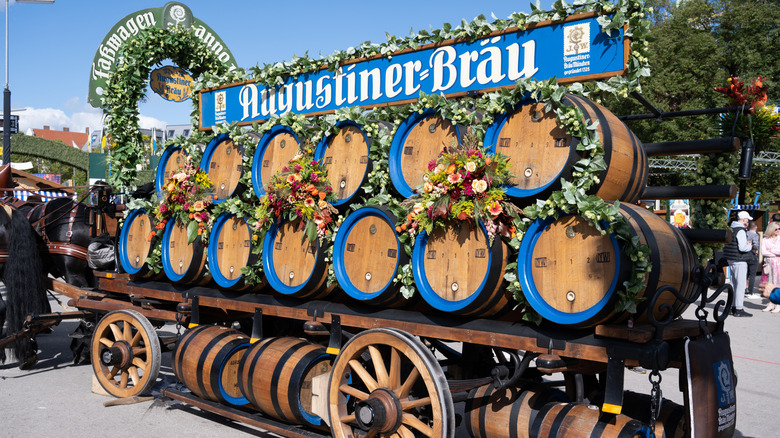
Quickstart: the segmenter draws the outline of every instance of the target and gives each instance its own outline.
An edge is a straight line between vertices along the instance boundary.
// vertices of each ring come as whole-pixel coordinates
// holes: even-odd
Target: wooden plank
[[[84,298],[77,298],[70,300],[69,305],[83,309],[104,312],[108,312],[118,310],[134,310],[140,313],[149,319],[159,320],[171,322],[176,322],[176,312],[153,309],[146,309],[127,303],[116,300],[108,300],[100,301]]]
[[[633,327],[628,327],[624,325],[602,325],[596,326],[595,335],[615,339],[621,339],[637,343],[647,343],[655,337],[655,328],[649,324],[640,324]],[[675,320],[663,330],[663,340],[668,340],[679,339],[688,336],[695,336],[699,334],[699,325],[697,320]],[[713,331],[716,325],[715,321],[707,323],[708,330]]]
[[[69,284],[63,281],[50,278],[45,279],[47,289],[54,291],[69,298],[76,298],[84,296],[88,296],[97,298],[101,298],[105,296],[105,294],[100,292],[85,290]]]
[[[122,279],[129,280],[129,274],[125,273],[110,272],[106,271],[93,270],[93,275],[98,278],[118,279]]]

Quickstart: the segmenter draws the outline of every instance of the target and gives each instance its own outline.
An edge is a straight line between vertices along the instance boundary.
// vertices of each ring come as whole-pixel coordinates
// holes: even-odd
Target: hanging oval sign
[[[165,99],[171,101],[180,102],[191,98],[191,91],[193,84],[193,78],[184,70],[175,66],[166,66],[152,71],[150,77],[150,86],[153,91],[161,96]]]

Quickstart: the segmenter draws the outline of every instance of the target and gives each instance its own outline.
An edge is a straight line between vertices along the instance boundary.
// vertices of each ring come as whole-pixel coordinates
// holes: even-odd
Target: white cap
[[[754,220],[753,219],[753,217],[749,215],[750,214],[746,211],[740,211],[737,216],[739,220],[744,219]]]

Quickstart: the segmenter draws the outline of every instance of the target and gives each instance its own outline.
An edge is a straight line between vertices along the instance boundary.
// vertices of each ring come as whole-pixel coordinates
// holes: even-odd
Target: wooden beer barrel
[[[293,221],[287,221],[280,224],[274,223],[267,233],[264,240],[262,256],[264,272],[268,283],[275,291],[281,294],[297,298],[314,299],[321,299],[329,296],[333,289],[327,286],[328,265],[325,261],[325,248],[321,247],[318,240],[311,242],[305,237],[305,229],[298,229],[300,219]]]
[[[510,308],[513,301],[503,286],[504,272],[508,257],[508,247],[497,235],[490,246],[484,225],[473,227],[466,223],[451,223],[445,228],[436,228],[430,238],[424,230],[419,233],[412,253],[412,265],[415,282],[422,297],[433,309],[465,316],[484,317],[496,315]]]
[[[340,129],[338,133],[329,136],[321,141],[315,151],[314,158],[326,166],[328,178],[333,188],[333,192],[338,199],[331,204],[338,208],[345,206],[357,195],[359,189],[366,180],[370,165],[368,156],[370,145],[369,137],[365,133],[359,124],[349,121],[340,121],[336,126]]]
[[[508,388],[496,391],[492,383],[471,390],[465,406],[465,422],[466,428],[472,438],[489,438],[505,436],[521,438],[529,438],[531,426],[534,422],[540,409],[548,403],[553,402],[570,402],[565,393],[555,388],[540,385],[527,388]]]
[[[173,282],[191,285],[199,285],[207,283],[211,278],[206,267],[206,253],[200,235],[193,242],[188,244],[187,231],[186,227],[170,219],[164,228],[161,255],[163,269],[167,278]]]
[[[400,292],[400,284],[393,283],[398,267],[408,262],[408,258],[395,230],[396,216],[385,206],[369,206],[356,210],[347,217],[341,225],[334,241],[333,258],[334,270],[338,284],[344,292],[354,299],[368,304],[386,307],[395,307],[404,305],[407,301]]]
[[[531,203],[538,199],[547,199],[553,191],[561,190],[560,179],[571,181],[574,164],[581,158],[577,148],[581,138],[570,136],[558,126],[553,112],[544,113],[544,104],[526,98],[513,112],[500,116],[486,130],[484,146],[492,153],[500,153],[508,156],[514,176],[511,187],[507,187],[507,195],[522,203]],[[641,142],[627,126],[608,110],[597,103],[575,95],[566,95],[563,99],[563,104],[580,108],[591,121],[599,121],[597,131],[604,148],[604,157],[607,167],[599,176],[600,182],[593,185],[589,193],[607,200],[619,200],[632,203],[638,200],[647,183],[648,159]]]
[[[149,240],[149,236],[154,229],[153,220],[144,209],[136,209],[129,212],[125,220],[120,232],[117,251],[122,268],[133,278],[146,278],[153,274],[146,263],[146,261],[153,248],[153,242]]]
[[[602,413],[597,406],[585,404],[565,403],[554,403],[548,404],[541,409],[531,427],[531,436],[553,438],[559,437],[576,438],[602,437],[607,438],[624,438],[645,437],[649,428],[637,420],[632,419],[626,415]]]
[[[225,327],[204,325],[189,330],[177,341],[177,345],[173,355],[172,366],[175,377],[200,398],[235,405],[245,405],[249,402],[242,394],[238,385],[238,378],[241,360],[250,346],[249,338],[240,332]]]
[[[212,184],[215,198],[214,203],[219,203],[232,196],[241,192],[244,188],[239,182],[243,172],[243,151],[241,147],[235,144],[228,134],[224,133],[218,135],[208,143],[204,151],[200,164],[201,169],[207,174]]]
[[[265,194],[265,188],[275,174],[281,171],[297,153],[300,145],[299,138],[292,128],[282,125],[276,125],[266,132],[260,139],[257,145],[253,158],[251,179],[254,191],[259,198]]]
[[[332,367],[333,356],[326,353],[325,347],[297,338],[287,337],[265,339],[252,345],[246,352],[239,367],[238,386],[243,394],[253,406],[269,416],[289,423],[319,426],[324,423],[320,417],[312,413],[312,378],[329,372]]]
[[[423,177],[428,168],[428,163],[437,157],[444,147],[456,144],[460,144],[461,130],[449,120],[436,115],[435,110],[428,110],[421,114],[415,113],[402,122],[398,127],[393,137],[389,153],[388,164],[391,181],[397,192],[404,197],[411,197],[417,187],[423,184]]]
[[[518,262],[518,275],[526,300],[544,318],[555,323],[580,327],[588,327],[603,323],[616,323],[628,319],[628,313],[617,314],[614,309],[618,296],[617,291],[630,276],[631,265],[614,235],[603,235],[580,216],[567,215],[555,219],[551,217],[535,221],[526,232],[519,251]],[[650,248],[649,260],[653,270],[645,276],[646,287],[638,296],[648,298],[652,297],[660,287],[667,285],[675,287],[686,297],[694,296],[696,288],[691,275],[698,261],[692,247],[680,231],[652,212],[640,207],[620,203],[620,213],[627,218],[631,232]],[[675,315],[681,314],[687,306],[665,291],[658,304],[670,304]],[[639,317],[646,311],[646,300],[638,306]],[[663,318],[663,312],[658,311],[656,317]]]
[[[253,252],[252,232],[245,219],[228,212],[224,212],[218,216],[213,225],[210,236],[210,243],[207,250],[207,257],[210,274],[217,285],[236,291],[256,291],[264,288],[265,282],[255,285],[248,283],[241,271],[242,267],[254,265],[259,260],[259,255]]]
[[[171,145],[166,147],[160,158],[156,172],[155,187],[157,192],[158,198],[162,198],[162,191],[172,175],[180,171],[184,166],[187,154],[181,146]]]

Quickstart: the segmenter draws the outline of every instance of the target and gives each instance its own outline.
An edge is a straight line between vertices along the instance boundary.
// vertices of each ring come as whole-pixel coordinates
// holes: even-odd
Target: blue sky
[[[245,68],[265,63],[290,60],[293,54],[325,55],[368,41],[381,43],[386,40],[385,31],[403,37],[413,30],[439,28],[445,21],[457,25],[463,18],[470,20],[481,14],[505,18],[515,11],[529,12],[531,3],[503,0],[484,2],[469,0],[437,1],[433,0],[353,1],[281,1],[271,2],[256,0],[183,0],[195,16],[210,26],[223,40],[233,53],[239,66]],[[73,132],[100,129],[101,112],[86,102],[91,64],[98,46],[111,28],[125,16],[141,9],[163,7],[167,1],[125,0],[57,0],[52,4],[19,3],[11,0],[9,7],[9,87],[12,93],[12,109],[26,108],[18,114],[22,131],[47,125],[54,129],[70,128]],[[146,102],[139,103],[142,128],[162,128],[166,124],[190,124],[191,100],[182,103],[168,102],[148,90]],[[3,51],[1,73],[5,83],[5,55]],[[541,6],[549,6],[552,0],[544,0]],[[5,15],[5,5],[1,5],[0,14]],[[0,23],[5,33],[5,16]]]

